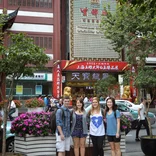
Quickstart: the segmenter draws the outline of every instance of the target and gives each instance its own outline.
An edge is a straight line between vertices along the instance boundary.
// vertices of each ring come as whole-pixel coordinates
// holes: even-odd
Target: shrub
[[[33,99],[29,99],[25,101],[25,107],[32,108],[40,107],[44,107],[44,101],[40,100],[36,98],[31,98]]]
[[[22,137],[26,136],[26,134],[37,136],[48,136],[51,132],[50,126],[49,125],[50,117],[50,113],[42,112],[34,112],[28,113],[29,112],[22,114],[18,117],[13,120],[11,127],[11,133],[15,133],[17,135]]]
[[[15,102],[16,108],[20,108],[22,105],[20,101],[18,100],[12,100]]]
[[[131,123],[133,119],[132,120],[131,116],[125,115],[122,113],[121,112],[120,119],[120,130],[122,131],[126,131],[130,129],[131,129]]]
[[[8,100],[2,100],[0,103],[0,108],[3,108],[5,104],[9,103],[8,102]]]
[[[16,108],[20,108],[22,106],[20,101],[18,100],[12,100],[15,102]],[[1,101],[0,104],[0,108],[3,108],[5,104],[6,104],[10,101],[6,99],[6,100]]]

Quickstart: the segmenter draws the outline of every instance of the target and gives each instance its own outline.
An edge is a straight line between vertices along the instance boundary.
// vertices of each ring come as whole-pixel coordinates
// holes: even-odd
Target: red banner
[[[99,71],[120,72],[126,70],[128,66],[127,62],[113,62],[97,61],[74,61],[62,60],[61,63],[61,67],[63,71]]]
[[[59,63],[55,64],[55,66],[53,68],[53,97],[58,99],[59,98],[61,97],[62,93],[62,72],[61,68],[60,63]]]
[[[53,68],[53,97],[59,99],[62,94],[62,71],[92,71],[97,72],[95,71],[104,72],[121,72],[127,69],[128,68],[128,64],[125,62],[113,62],[95,61],[76,61],[62,60],[60,64],[60,62],[56,64],[55,65]]]

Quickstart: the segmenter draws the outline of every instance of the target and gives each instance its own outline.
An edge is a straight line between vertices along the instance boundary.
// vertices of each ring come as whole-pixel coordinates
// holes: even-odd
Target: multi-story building
[[[19,7],[18,13],[16,18],[11,28],[6,30],[9,32],[14,33],[24,32],[25,33],[32,38],[33,38],[35,44],[43,48],[45,48],[45,53],[50,57],[50,61],[47,65],[47,70],[45,71],[37,71],[34,73],[34,77],[23,77],[16,83],[15,84],[14,95],[18,97],[27,97],[36,96],[39,94],[52,94],[52,68],[54,61],[59,60],[61,59],[60,46],[61,44],[60,39],[61,41],[60,34],[60,12],[61,14],[60,0],[0,0],[0,10],[2,13],[3,9],[6,9],[6,13],[9,14],[13,12]],[[8,86],[6,86],[6,95],[8,91],[9,90]],[[6,44],[9,44],[9,41],[6,41]]]
[[[34,39],[34,43],[45,49],[45,53],[50,56],[51,59],[47,65],[47,71],[37,71],[34,74],[34,78],[26,77],[21,78],[15,85],[14,95],[21,97],[27,97],[36,96],[39,94],[51,94],[58,99],[63,93],[63,89],[66,85],[72,88],[72,94],[81,93],[93,94],[94,92],[93,88],[96,81],[105,78],[110,74],[114,75],[119,83],[123,81],[121,76],[126,68],[127,64],[124,60],[124,56],[122,51],[120,55],[114,51],[109,42],[99,30],[99,26],[101,21],[101,18],[107,14],[103,9],[104,3],[107,4],[109,3],[111,7],[111,11],[114,11],[116,6],[116,0],[40,0],[0,0],[0,7],[1,13],[3,8],[6,8],[8,14],[20,7],[15,21],[11,28],[6,31],[15,33],[24,32]],[[124,93],[122,85],[120,88],[120,94]]]

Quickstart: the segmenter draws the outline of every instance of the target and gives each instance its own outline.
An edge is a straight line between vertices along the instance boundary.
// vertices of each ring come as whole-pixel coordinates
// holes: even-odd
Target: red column
[[[53,43],[54,47],[54,62],[61,59],[61,52],[60,48],[61,50],[60,44],[61,46],[60,41],[60,22],[61,24],[60,17],[60,0],[56,0],[52,1],[54,2],[54,27],[53,29],[54,33],[53,31],[54,35],[54,45]]]

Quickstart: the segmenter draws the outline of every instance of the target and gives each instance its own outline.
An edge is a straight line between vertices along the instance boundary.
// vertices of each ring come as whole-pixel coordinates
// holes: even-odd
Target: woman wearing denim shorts
[[[79,148],[80,150],[80,154],[81,156],[85,156],[85,147],[86,139],[88,132],[88,130],[86,118],[86,113],[84,109],[84,106],[83,99],[77,99],[76,102],[76,106],[74,110],[72,112],[72,120],[71,135],[73,139],[74,146],[74,150],[75,156],[79,156]]]

